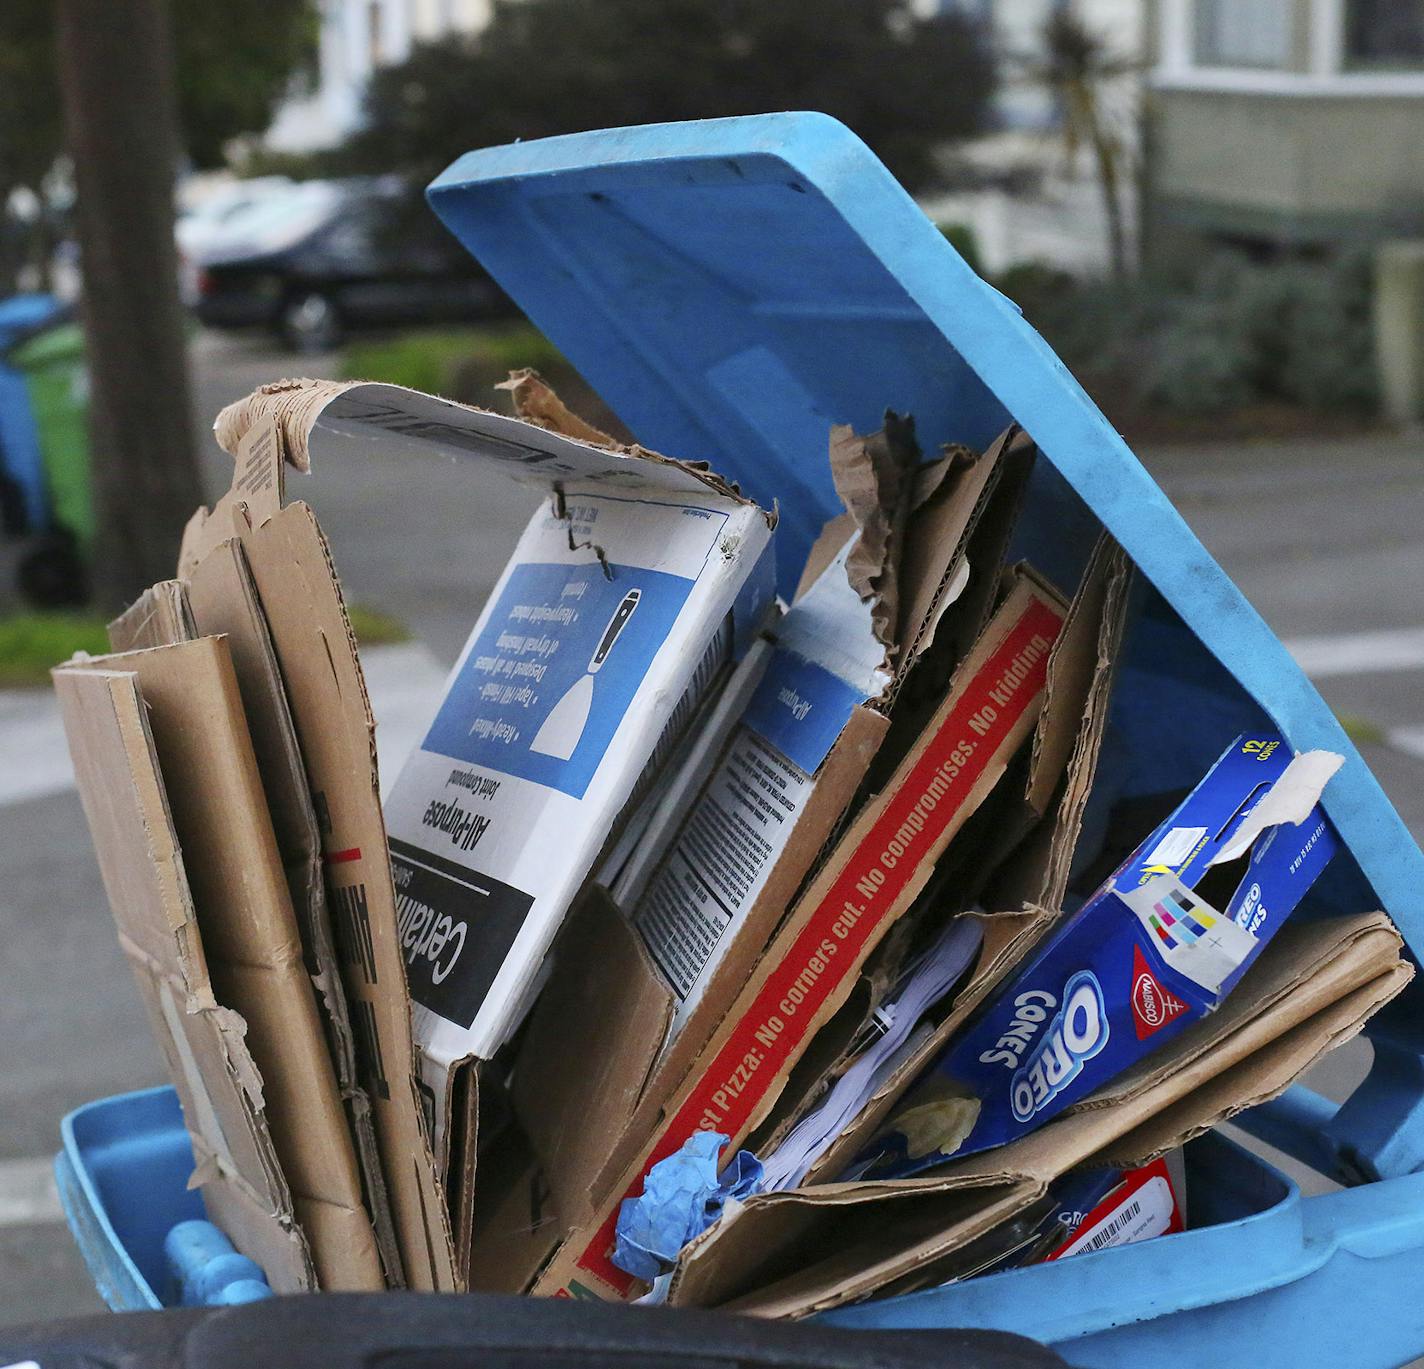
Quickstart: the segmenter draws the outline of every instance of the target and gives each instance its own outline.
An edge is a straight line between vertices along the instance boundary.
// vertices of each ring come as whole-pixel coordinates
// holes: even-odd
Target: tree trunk
[[[1118,146],[1100,129],[1096,129],[1093,140],[1099,182],[1107,224],[1111,270],[1115,279],[1124,279],[1127,272],[1127,249],[1118,171]]]
[[[91,465],[99,524],[93,579],[105,609],[121,608],[152,582],[173,576],[181,529],[203,496],[193,448],[184,332],[173,231],[173,183],[178,134],[166,0],[57,0],[58,67],[77,194],[76,217],[84,280],[84,317],[90,374]]]

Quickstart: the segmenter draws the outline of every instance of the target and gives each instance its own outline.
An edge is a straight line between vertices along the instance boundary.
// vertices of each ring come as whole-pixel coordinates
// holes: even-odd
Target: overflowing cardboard
[[[1130,571],[1119,549],[1106,538],[1093,551],[1048,662],[1045,703],[1035,728],[1021,791],[996,794],[992,826],[969,862],[954,871],[962,897],[968,897],[983,873],[1014,853],[986,899],[990,907],[1025,909],[1019,914],[982,915],[986,935],[978,966],[940,1019],[879,1086],[862,1111],[807,1173],[806,1182],[814,1183],[838,1176],[880,1127],[901,1096],[1043,933],[1056,921],[1097,762],[1106,711],[1122,635]]]
[[[1287,927],[1261,957],[1220,1012],[1194,1025],[1133,1077],[1122,1079],[1091,1106],[1069,1112],[1021,1141],[956,1162],[924,1178],[826,1185],[753,1198],[686,1248],[669,1299],[684,1305],[720,1306],[759,1316],[803,1316],[872,1295],[916,1267],[944,1258],[1040,1199],[1054,1178],[1085,1161],[1134,1167],[1187,1137],[1283,1090],[1320,1056],[1356,1032],[1366,1017],[1403,988],[1414,972],[1401,955],[1401,939],[1383,914],[1367,914]],[[1172,1125],[1151,1121],[1167,1115]]]
[[[964,550],[997,486],[1002,442],[981,459],[959,450],[920,469],[913,484],[908,532],[889,538],[888,520],[906,498],[909,433],[903,424],[894,440],[895,460],[875,462],[863,448],[873,440],[838,434],[842,481],[860,480],[857,511],[829,524],[810,556],[796,604],[749,652],[699,732],[691,753],[612,884],[617,905],[630,913],[649,950],[619,975],[588,974],[586,956],[560,953],[515,1067],[515,1105],[544,1162],[555,1203],[571,1225],[590,1217],[590,1175],[612,1183],[657,1122],[659,1113],[753,972],[778,924],[850,811],[886,729],[888,698],[917,657],[882,635],[889,617],[872,586],[865,600],[851,586],[846,567],[867,526],[879,520],[882,560],[899,553],[914,572],[881,564],[873,572],[876,585],[888,590],[893,580],[905,587],[901,632],[916,642],[929,642],[927,625],[952,612],[969,574]],[[645,1024],[628,1051],[606,1044],[606,1022],[631,1020]],[[561,1095],[569,1079],[606,1078],[611,1069],[622,1070],[623,1086],[577,1090],[573,1102]],[[781,703],[813,676],[831,682],[792,712]],[[659,1051],[664,1001],[671,1002],[672,1039]],[[809,740],[785,737],[816,713]],[[629,1096],[640,1105],[629,1122]]]
[[[997,614],[959,668],[934,722],[883,793],[867,804],[792,910],[724,1021],[674,1097],[641,1155],[618,1179],[595,1220],[570,1236],[538,1283],[536,1291],[615,1298],[630,1296],[636,1283],[608,1259],[618,1202],[638,1189],[648,1168],[676,1150],[697,1129],[722,1131],[737,1145],[770,1107],[807,1042],[849,994],[861,963],[923,888],[944,848],[997,782],[1038,718],[1051,645],[1062,626],[1064,607],[1055,592],[1021,570]]]

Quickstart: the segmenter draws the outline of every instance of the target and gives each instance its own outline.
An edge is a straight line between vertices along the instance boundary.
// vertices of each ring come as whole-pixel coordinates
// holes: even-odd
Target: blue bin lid
[[[1056,356],[1008,300],[978,278],[865,145],[837,120],[814,113],[788,113],[587,132],[470,152],[437,178],[427,192],[434,211],[644,443],[680,457],[706,459],[764,503],[779,499],[784,520],[777,537],[782,582],[794,584],[808,544],[825,520],[839,511],[826,460],[828,423],[875,429],[886,406],[913,414],[926,452],[949,440],[983,448],[1013,417],[1199,641],[1299,750],[1325,746],[1351,760],[1326,790],[1325,807],[1375,891],[1417,950],[1424,951],[1424,857],[1317,691]]]
[[[434,211],[646,445],[679,457],[706,460],[766,506],[779,499],[783,521],[778,540],[783,580],[794,586],[803,556],[820,527],[840,510],[827,464],[828,424],[843,421],[866,433],[880,428],[886,407],[913,414],[927,453],[939,442],[957,440],[982,449],[1007,425],[1007,412],[907,290],[901,277],[909,260],[921,256],[948,296],[992,296],[994,310],[1014,311],[971,272],[869,150],[839,122],[819,114],[789,114],[651,126],[561,137],[470,153],[439,177],[427,192]],[[889,262],[870,243],[877,225],[897,236]]]

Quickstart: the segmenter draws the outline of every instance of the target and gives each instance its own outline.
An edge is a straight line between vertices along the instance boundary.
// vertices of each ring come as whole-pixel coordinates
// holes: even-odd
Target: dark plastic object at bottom
[[[1046,1369],[1066,1363],[1050,1350],[1011,1333],[955,1330],[850,1333],[822,1326],[759,1322],[718,1313],[480,1295],[373,1294],[294,1297],[236,1307],[106,1315],[0,1332],[0,1362],[33,1360],[50,1369],[252,1369],[252,1365],[283,1369],[451,1369],[467,1365],[474,1369],[676,1369],[920,1369],[941,1365],[964,1369]]]

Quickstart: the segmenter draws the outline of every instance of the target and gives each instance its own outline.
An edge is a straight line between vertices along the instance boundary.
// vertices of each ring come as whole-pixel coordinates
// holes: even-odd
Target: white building
[[[300,152],[337,145],[354,129],[359,119],[362,97],[371,74],[381,67],[403,62],[416,42],[437,40],[448,35],[478,32],[488,24],[494,0],[321,0],[321,21],[316,79],[312,89],[285,102],[264,140],[274,150]]]

